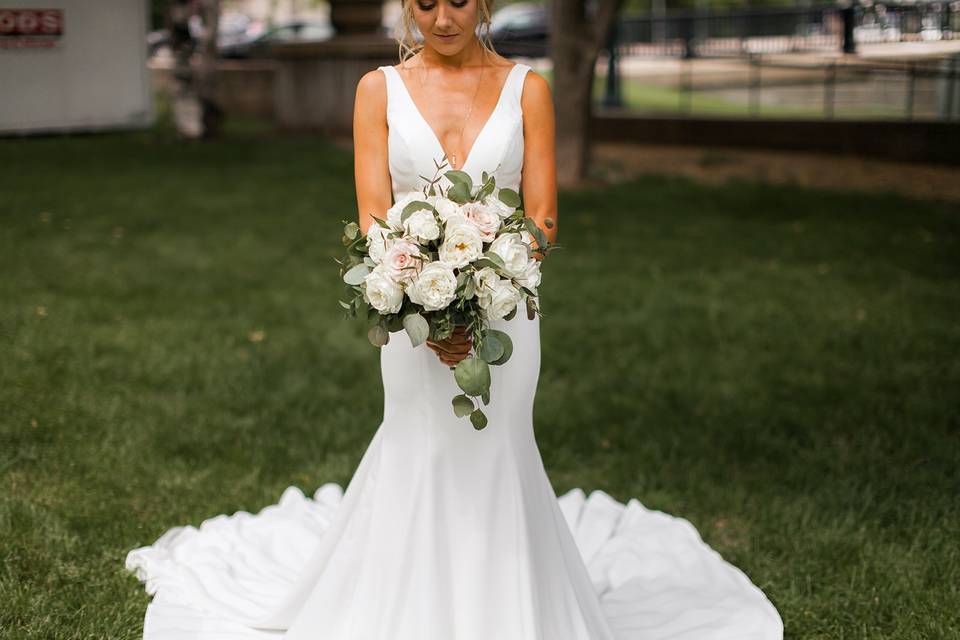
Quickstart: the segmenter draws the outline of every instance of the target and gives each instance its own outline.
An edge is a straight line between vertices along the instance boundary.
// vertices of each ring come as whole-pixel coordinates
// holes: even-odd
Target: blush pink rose
[[[501,219],[495,209],[483,203],[475,202],[468,202],[462,206],[462,214],[480,231],[481,237],[484,242],[492,242],[496,236],[501,224]]]
[[[408,282],[418,274],[422,266],[423,260],[419,246],[415,243],[405,238],[397,238],[384,253],[382,263],[387,274],[397,282]]]

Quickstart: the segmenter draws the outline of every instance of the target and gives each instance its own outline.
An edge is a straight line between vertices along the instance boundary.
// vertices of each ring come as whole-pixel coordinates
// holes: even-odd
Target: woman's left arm
[[[521,183],[526,217],[531,217],[546,236],[549,243],[556,241],[558,231],[556,174],[555,113],[550,86],[544,78],[531,70],[526,75],[521,97],[521,106],[523,113],[524,156]],[[549,229],[544,221],[551,217],[553,224]],[[535,251],[534,257],[541,260],[543,255]]]

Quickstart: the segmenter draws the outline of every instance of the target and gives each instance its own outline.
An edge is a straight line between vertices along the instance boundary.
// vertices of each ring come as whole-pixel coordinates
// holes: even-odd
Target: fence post
[[[622,107],[621,84],[619,75],[618,54],[618,21],[614,20],[608,37],[607,48],[608,55],[607,74],[605,85],[605,92],[602,104],[606,107]]]
[[[841,9],[841,13],[843,25],[843,35],[842,39],[843,43],[842,50],[844,54],[852,54],[856,52],[856,48],[854,36],[855,17],[856,7],[856,0],[850,0],[849,4]]]
[[[759,95],[761,79],[761,65],[759,61],[759,55],[752,52],[748,52],[748,60],[750,72],[750,97],[749,101],[750,107],[750,114],[757,117],[760,108]]]
[[[684,58],[693,58],[697,55],[695,50],[694,41],[694,18],[690,15],[684,15],[678,19],[682,32],[682,37],[684,45]]]
[[[946,84],[945,99],[946,104],[942,115],[947,120],[952,120],[960,110],[955,102],[958,93],[957,88],[957,63],[960,55],[950,55],[948,72],[945,84]]]
[[[678,61],[680,77],[679,106],[680,111],[689,115],[692,109],[692,68],[693,61],[683,58]]]
[[[915,63],[910,61],[907,68],[908,74],[908,84],[906,102],[906,120],[912,120],[913,116],[913,111],[915,88]]]
[[[832,119],[834,114],[835,90],[836,74],[836,61],[834,60],[825,68],[824,105],[824,116],[828,119]]]

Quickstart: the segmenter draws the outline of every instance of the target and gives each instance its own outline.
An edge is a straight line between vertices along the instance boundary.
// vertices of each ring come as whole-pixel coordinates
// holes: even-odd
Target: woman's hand
[[[472,337],[467,334],[465,325],[456,325],[450,337],[444,340],[435,341],[427,339],[426,344],[437,353],[441,361],[451,367],[455,367],[458,363],[469,355],[472,345]]]

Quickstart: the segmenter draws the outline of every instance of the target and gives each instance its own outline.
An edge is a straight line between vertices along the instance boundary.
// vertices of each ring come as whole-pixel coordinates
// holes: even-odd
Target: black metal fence
[[[749,53],[781,53],[823,50],[854,52],[858,43],[951,40],[960,38],[960,1],[914,4],[875,4],[870,6],[854,5],[846,7],[828,6],[754,8],[747,10],[719,11],[672,11],[662,16],[644,15],[625,16],[617,24],[613,38],[622,53],[629,55],[658,55],[691,57],[741,55]]]
[[[611,34],[607,71],[601,103],[609,107],[632,107],[646,111],[644,92],[657,95],[662,103],[671,90],[677,95],[673,113],[709,113],[708,103],[713,100],[713,111],[746,116],[783,116],[791,112],[790,99],[796,103],[791,111],[800,117],[957,120],[960,103],[960,54],[937,59],[878,62],[851,55],[840,57],[828,54],[856,52],[861,44],[960,40],[960,0],[907,5],[895,4],[769,8],[734,11],[671,12],[663,16],[627,16],[620,20]],[[659,73],[630,72],[632,86],[624,87],[619,61],[669,57],[679,62],[674,79]],[[722,72],[710,68],[710,62],[727,61]],[[820,52],[825,56],[783,55]],[[729,104],[719,104],[720,96]]]

